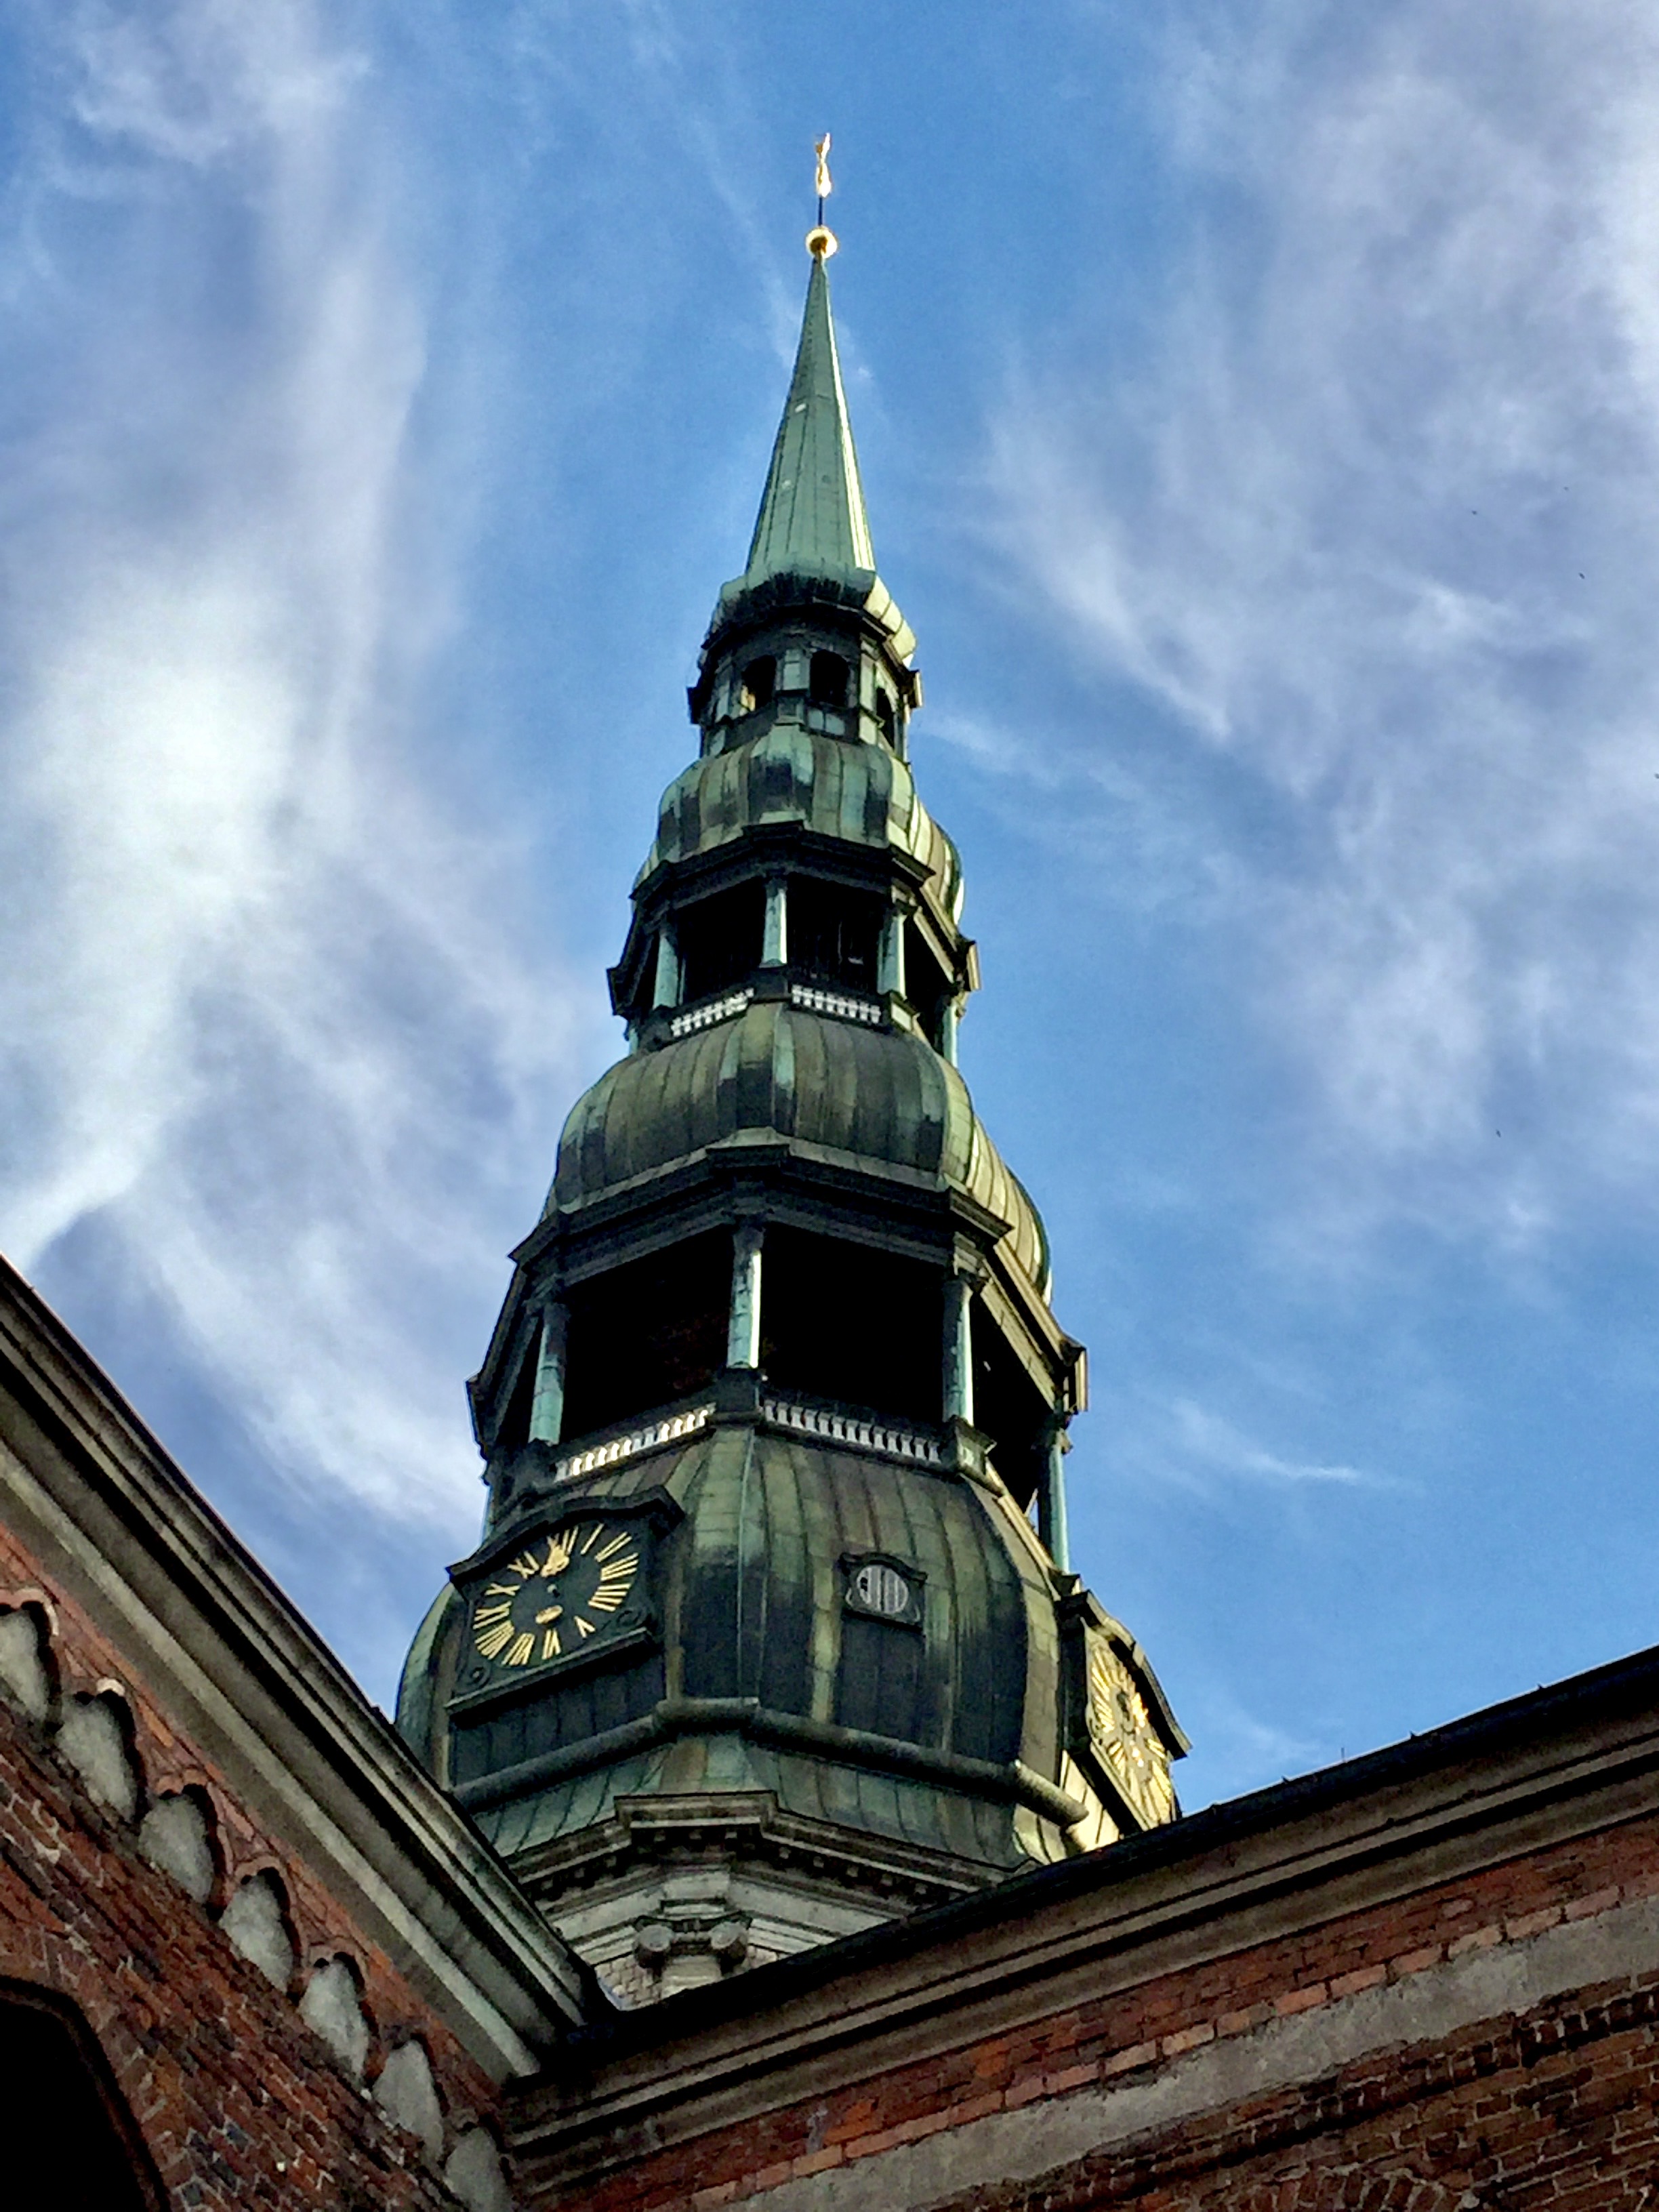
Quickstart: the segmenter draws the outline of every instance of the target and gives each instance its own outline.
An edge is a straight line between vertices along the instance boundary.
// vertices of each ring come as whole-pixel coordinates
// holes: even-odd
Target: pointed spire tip
[[[875,563],[837,353],[824,260],[834,240],[822,226],[808,240],[813,256],[797,357],[744,573],[751,585],[768,575],[799,572],[874,572]]]

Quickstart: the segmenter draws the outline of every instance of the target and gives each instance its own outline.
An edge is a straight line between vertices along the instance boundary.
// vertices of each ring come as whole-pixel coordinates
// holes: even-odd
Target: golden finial
[[[815,144],[816,163],[816,190],[817,200],[817,222],[805,240],[808,251],[815,258],[826,259],[838,250],[838,240],[823,222],[824,202],[833,189],[829,165],[831,136],[827,131]]]

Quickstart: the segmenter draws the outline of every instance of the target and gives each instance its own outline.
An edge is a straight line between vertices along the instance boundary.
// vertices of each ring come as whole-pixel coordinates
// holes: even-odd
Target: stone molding
[[[907,2067],[944,2061],[985,2039],[1015,2034],[1075,2007],[1108,2005],[1152,1981],[1222,1962],[1364,1911],[1391,1911],[1431,1889],[1621,1827],[1659,1810],[1659,1652],[1650,1652],[1338,1768],[1204,1813],[777,1966],[758,1967],[741,1985],[672,2000],[650,2021],[579,2038],[592,2067],[580,2110],[549,2082],[520,2099],[516,2130],[520,2152],[549,2178],[598,2174],[645,2128],[659,2150],[791,2108]],[[1333,2001],[1330,1987],[1295,1999],[1306,2010]],[[1574,1907],[1581,1917],[1612,1904],[1594,1893]],[[1459,1958],[1492,1946],[1476,1928]],[[1164,2063],[1183,2054],[1159,2050],[1134,2062]]]
[[[1409,1954],[1340,1995],[1321,1982],[1257,2021],[1226,2014],[1182,2033],[1116,2053],[1097,2065],[1060,2069],[809,2157],[816,2172],[756,2173],[752,2185],[708,2191],[708,2207],[763,2197],[768,2212],[903,2212],[969,2197],[993,2177],[999,2187],[1037,2182],[1091,2157],[1221,2110],[1327,2078],[1336,2069],[1377,2051],[1436,2044],[1472,2027],[1517,2018],[1565,1996],[1608,1984],[1647,2001],[1610,2014],[1607,2033],[1659,2014],[1659,1992],[1634,1987],[1659,1975],[1659,1903],[1650,1898],[1585,1917],[1601,1901],[1591,1897],[1571,1921],[1558,1910],[1548,1929],[1516,1935],[1502,1925],[1474,1932],[1436,1959]]]

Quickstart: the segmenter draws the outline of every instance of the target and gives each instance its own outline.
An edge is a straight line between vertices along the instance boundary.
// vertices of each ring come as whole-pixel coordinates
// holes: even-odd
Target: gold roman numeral
[[[550,1628],[544,1632],[542,1642],[542,1658],[545,1660],[559,1655],[562,1649],[559,1633],[556,1628]]]

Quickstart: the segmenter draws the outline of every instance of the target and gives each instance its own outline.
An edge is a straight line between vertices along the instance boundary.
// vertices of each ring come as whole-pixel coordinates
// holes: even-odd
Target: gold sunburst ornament
[[[817,221],[806,235],[805,244],[809,252],[816,259],[827,259],[838,250],[838,240],[823,222],[824,202],[834,190],[828,162],[832,137],[827,131],[815,144],[816,166],[815,185],[817,202]]]
[[[629,1597],[640,1569],[640,1551],[633,1532],[597,1521],[565,1527],[530,1546],[501,1568],[479,1595],[473,1615],[473,1642],[478,1656],[499,1667],[516,1669],[568,1656],[603,1630]]]

